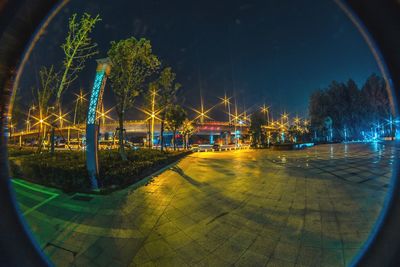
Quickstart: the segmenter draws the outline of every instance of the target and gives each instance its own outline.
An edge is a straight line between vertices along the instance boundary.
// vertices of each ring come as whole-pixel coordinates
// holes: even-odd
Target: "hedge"
[[[85,155],[82,151],[57,151],[53,156],[49,153],[35,154],[26,154],[15,156],[10,156],[10,167],[11,177],[20,178],[43,185],[61,189],[66,192],[88,192],[90,187],[89,180],[86,168]],[[130,151],[127,152],[128,161],[121,161],[120,156],[117,151],[99,151],[99,164],[100,168],[99,173],[98,183],[103,191],[108,191],[123,188],[132,184],[163,167],[177,160],[187,154],[187,152],[163,152],[156,150],[142,149],[144,150]]]

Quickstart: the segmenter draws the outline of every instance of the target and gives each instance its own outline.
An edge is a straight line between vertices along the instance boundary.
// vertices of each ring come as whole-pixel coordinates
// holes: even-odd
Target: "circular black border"
[[[10,183],[8,171],[7,146],[7,114],[13,81],[20,58],[37,28],[44,19],[59,1],[53,0],[8,0],[0,6],[0,152],[0,266],[47,266],[51,265],[36,243],[25,226],[17,207]],[[393,93],[395,97],[397,106],[400,95],[400,75],[394,75],[400,73],[400,2],[395,0],[346,0],[347,4],[352,8],[367,28],[380,50],[386,63],[388,69],[392,76]],[[386,207],[387,212],[369,245],[365,248],[355,265],[360,266],[400,266],[400,204],[400,186],[398,180],[398,167],[396,161],[396,175],[393,181],[393,195]]]

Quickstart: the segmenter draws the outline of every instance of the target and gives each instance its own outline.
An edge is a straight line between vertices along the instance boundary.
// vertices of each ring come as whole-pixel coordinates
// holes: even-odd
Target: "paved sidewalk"
[[[134,190],[127,189],[105,196],[67,195],[55,190],[29,184],[18,180],[14,183],[21,208],[40,245],[56,266],[286,266],[344,266],[349,264],[368,236],[380,211],[389,186],[392,165],[398,150],[391,144],[320,145],[303,151],[284,151],[250,150],[192,154],[170,169],[158,176],[147,185]]]

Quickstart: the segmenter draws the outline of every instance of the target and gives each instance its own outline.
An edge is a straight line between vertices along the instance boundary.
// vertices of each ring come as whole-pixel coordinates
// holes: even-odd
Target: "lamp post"
[[[261,106],[261,110],[264,115],[265,116],[267,117],[263,119],[266,119],[267,123],[268,126],[269,124],[269,119],[270,121],[269,114],[269,109],[270,107],[265,105],[265,103],[262,108]]]
[[[27,123],[26,128],[27,126],[26,131],[29,132],[30,132],[31,128],[30,130],[30,118],[31,110],[35,111],[36,109],[37,108],[33,105],[29,108],[27,118]]]
[[[156,93],[157,93],[155,88],[154,87],[152,91],[151,108],[151,126],[150,147],[153,148],[154,142],[154,133],[155,117],[156,117],[155,110],[155,101]]]
[[[155,87],[151,87],[150,90],[150,108],[143,108],[137,107],[137,108],[148,116],[145,121],[147,122],[148,120],[149,124],[149,148],[154,148],[154,142],[155,136],[154,138],[155,132],[155,124],[156,120],[161,121],[161,119],[159,115],[164,109],[165,108],[161,108],[157,110],[156,111],[157,106],[156,104],[157,88]],[[106,114],[109,112],[107,110]]]
[[[224,104],[225,108],[227,108],[228,112],[228,125],[231,125],[231,115],[230,104],[231,104],[229,100],[232,98],[230,97],[228,98],[225,92],[224,98],[218,98],[222,101],[221,104]]]
[[[285,141],[285,134],[286,126],[288,125],[289,121],[289,116],[285,111],[282,115],[281,113],[281,122],[280,126],[281,130],[281,138],[284,143]]]
[[[301,131],[299,130],[301,130],[299,126],[300,122],[300,119],[297,114],[295,118],[294,117],[295,131],[295,136],[294,141],[297,142],[298,136],[298,135]]]
[[[76,121],[78,105],[81,104],[85,101],[86,101],[88,100],[84,97],[88,94],[83,94],[83,90],[81,88],[79,95],[77,94],[75,94],[77,98],[76,98],[75,102],[76,102],[75,106],[74,115],[73,125],[75,126],[76,125]]]
[[[43,129],[43,140],[46,136],[47,132],[46,133],[47,129],[47,124],[45,123],[44,122],[43,116],[44,115],[40,114],[40,118],[42,122],[40,124],[40,128]],[[47,115],[49,112],[49,110],[53,110],[56,108],[53,106],[49,106],[51,107],[47,107],[46,111],[46,118],[50,116]],[[43,123],[44,124],[44,128],[41,127],[43,127]]]

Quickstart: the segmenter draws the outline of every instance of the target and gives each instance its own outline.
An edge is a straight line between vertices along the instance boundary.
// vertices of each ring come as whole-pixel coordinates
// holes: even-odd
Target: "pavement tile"
[[[187,245],[193,241],[187,234],[182,231],[180,231],[178,232],[173,234],[166,237],[165,240],[170,246],[173,250],[176,250],[182,247]]]
[[[266,266],[269,267],[292,267],[296,265],[292,262],[287,261],[280,259],[278,259],[273,257],[271,258],[270,258]]]
[[[200,261],[209,255],[209,252],[206,250],[199,244],[195,241],[192,241],[185,246],[183,246],[175,251],[187,264],[192,264]]]
[[[265,266],[265,265],[268,261],[269,257],[265,256],[266,255],[256,253],[251,250],[246,250],[241,256],[238,261],[236,261],[234,265],[237,266],[241,266],[245,267],[252,266],[256,267],[257,266]]]
[[[322,254],[322,258],[321,265],[324,266],[331,267],[340,266],[344,266],[343,251],[342,249],[323,249]]]
[[[147,253],[152,260],[156,259],[157,258],[162,257],[168,254],[171,254],[173,251],[167,242],[161,239],[160,240],[150,241],[152,242],[147,242],[144,244],[144,248],[145,248]]]
[[[299,265],[308,266],[317,266],[321,265],[322,251],[322,249],[320,248],[308,247],[302,246],[299,251],[296,261],[296,265],[299,264]]]
[[[78,253],[75,258],[65,251],[51,251],[50,247],[44,250],[56,264],[63,266],[147,266],[230,266],[234,264],[240,266],[347,266],[368,236],[381,209],[391,176],[390,157],[394,156],[390,149],[381,150],[382,158],[376,163],[377,152],[367,144],[356,144],[338,145],[322,145],[300,151],[283,151],[257,150],[210,153],[196,153],[180,161],[179,167],[196,182],[196,187],[177,173],[169,170],[158,176],[149,185],[133,190],[122,190],[106,196],[94,196],[90,202],[81,203],[56,190],[59,196],[25,216],[42,247],[51,242]],[[44,196],[17,187],[17,199],[25,211],[39,203]]]
[[[274,258],[294,263],[296,262],[296,258],[299,250],[299,246],[296,246],[290,243],[279,242],[275,248],[273,255]]]

